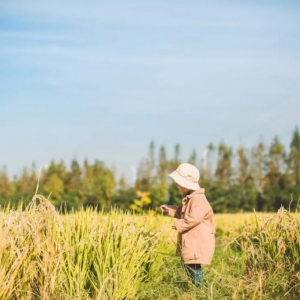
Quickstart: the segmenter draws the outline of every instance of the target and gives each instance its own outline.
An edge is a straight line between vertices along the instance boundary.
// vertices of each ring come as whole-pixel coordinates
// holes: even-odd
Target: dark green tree
[[[76,159],[73,159],[71,163],[70,171],[67,171],[65,178],[64,187],[65,185],[65,193],[63,198],[67,208],[69,210],[73,208],[77,208],[82,205],[82,198],[81,200],[80,192],[82,189],[83,178],[82,169]]]
[[[252,148],[251,151],[250,170],[251,178],[252,176],[256,188],[259,193],[263,193],[263,188],[266,182],[267,164],[267,159],[266,146],[262,141],[260,142],[259,142],[257,146]]]
[[[219,146],[218,149],[218,157],[217,168],[215,173],[217,180],[222,187],[229,186],[231,183],[233,170],[232,167],[232,154],[233,156],[232,148],[227,146],[226,144],[222,142]]]
[[[195,148],[190,155],[188,159],[188,163],[192,164],[196,166],[197,166],[197,154]]]
[[[176,143],[174,147],[174,157],[170,160],[169,167],[170,167],[169,172],[173,172],[178,166],[181,162],[180,156],[181,148],[179,143]]]
[[[137,172],[137,177],[136,181],[135,186],[137,190],[146,191],[146,192],[151,190],[151,189],[155,187],[157,178],[156,179],[155,172],[156,165],[155,154],[155,145],[153,141],[151,141],[149,146],[149,150],[148,155],[146,158],[142,159],[138,167]]]
[[[14,187],[9,178],[7,174],[7,171],[5,166],[4,165],[0,171],[0,203],[3,204],[7,204],[8,201],[11,200],[14,194]]]
[[[31,171],[30,169],[30,171],[25,167],[21,176],[18,180],[15,181],[16,189],[16,197],[19,201],[21,198],[24,203],[28,203],[31,199],[35,193],[37,189],[37,185],[38,181],[37,175],[34,169],[34,164]]]
[[[280,139],[276,136],[271,144],[269,151],[268,161],[267,164],[267,171],[266,178],[267,180],[271,185],[278,184],[279,181],[281,176],[282,172],[284,172],[285,166],[285,154],[284,147],[279,140]]]
[[[250,174],[249,169],[249,160],[247,157],[246,150],[244,147],[240,147],[237,152],[238,156],[238,182],[240,185],[244,185],[247,179],[249,179]]]
[[[58,163],[52,160],[48,168],[43,170],[40,181],[40,188],[39,192],[43,194],[47,197],[50,196],[50,201],[56,206],[61,206],[64,201],[63,197],[65,194],[65,187],[64,185],[66,180],[66,176],[67,172],[65,164],[62,160]]]
[[[83,200],[84,205],[91,206],[96,206],[100,208],[109,209],[111,208],[112,201],[112,197],[115,189],[116,184],[115,179],[114,172],[105,166],[103,162],[96,160],[94,164],[90,165],[87,160],[84,163],[83,181],[82,186],[81,196]]]
[[[290,146],[289,163],[290,171],[291,169],[292,180],[295,185],[300,185],[300,134],[298,128],[296,128],[293,134],[292,140]]]

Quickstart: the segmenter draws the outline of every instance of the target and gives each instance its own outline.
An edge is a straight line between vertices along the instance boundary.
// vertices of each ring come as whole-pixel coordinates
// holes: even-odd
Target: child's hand
[[[169,210],[168,205],[164,205],[166,204],[162,205],[161,204],[160,208],[162,211],[163,212],[168,212]]]

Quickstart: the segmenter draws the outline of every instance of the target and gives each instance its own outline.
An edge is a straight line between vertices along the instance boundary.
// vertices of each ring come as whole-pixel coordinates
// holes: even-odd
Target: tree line
[[[25,168],[20,176],[15,176],[11,181],[4,166],[0,172],[0,202],[2,206],[10,203],[15,205],[21,201],[25,204],[29,202],[36,191],[38,181],[39,185],[38,192],[47,196],[56,207],[66,209],[75,209],[82,206],[95,206],[101,209],[109,209],[114,206],[124,209],[133,209],[140,211],[151,209],[157,209],[162,203],[175,204],[181,204],[181,196],[175,184],[168,178],[168,174],[176,169],[181,162],[189,162],[197,166],[201,170],[200,186],[205,188],[207,197],[215,211],[220,213],[225,212],[252,211],[274,211],[283,206],[292,210],[296,209],[300,195],[300,134],[297,127],[293,133],[289,147],[287,150],[276,136],[269,146],[262,141],[248,149],[242,146],[235,150],[223,141],[217,145],[209,144],[206,150],[198,157],[198,153],[194,149],[186,160],[182,160],[180,143],[175,145],[173,155],[169,158],[165,147],[161,146],[157,148],[153,140],[150,143],[148,152],[138,165],[135,183],[130,185],[124,175],[117,179],[114,169],[106,166],[104,162],[97,160],[91,163],[86,159],[81,165],[75,158],[68,168],[63,161],[58,162],[52,161],[49,166],[38,174],[34,165],[30,168]]]

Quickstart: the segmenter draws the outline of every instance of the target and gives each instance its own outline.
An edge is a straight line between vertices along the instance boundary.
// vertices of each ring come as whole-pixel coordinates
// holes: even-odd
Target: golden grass
[[[107,213],[99,212],[90,208],[65,215],[59,214],[48,200],[41,195],[35,195],[26,209],[22,210],[20,205],[15,211],[9,207],[0,209],[0,299],[101,299],[105,300],[118,299],[139,299],[146,281],[150,279],[158,290],[168,275],[168,262],[177,260],[175,256],[176,231],[171,228],[174,219],[152,212],[148,215],[137,215],[116,210]],[[210,285],[194,294],[178,289],[178,299],[182,299],[183,292],[187,299],[199,299],[199,292],[211,299],[246,299],[252,294],[261,299],[269,299],[263,295],[271,295],[274,291],[285,296],[296,295],[299,282],[296,271],[300,266],[299,215],[290,213],[282,209],[276,213],[247,213],[216,215],[215,220],[217,227],[217,253],[212,267],[206,270]],[[175,299],[170,288],[170,298],[159,295],[161,299]],[[240,265],[240,270],[232,269],[235,264]],[[268,270],[272,270],[273,278],[268,276]],[[233,252],[225,251],[232,247]]]

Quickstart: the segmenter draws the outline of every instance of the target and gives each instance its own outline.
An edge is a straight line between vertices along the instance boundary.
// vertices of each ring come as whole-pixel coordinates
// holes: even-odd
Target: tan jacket
[[[182,205],[178,207],[176,206],[169,206],[169,216],[180,219],[173,224],[178,232],[177,250],[186,264],[199,264],[210,265],[215,249],[215,227],[213,219],[213,211],[205,195],[205,190],[202,188],[183,198]]]

